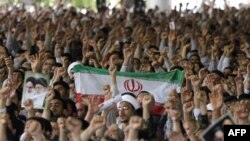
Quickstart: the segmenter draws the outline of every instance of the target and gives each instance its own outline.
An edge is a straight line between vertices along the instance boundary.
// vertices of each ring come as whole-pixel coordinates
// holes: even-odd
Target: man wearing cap
[[[133,114],[134,110],[138,109],[140,106],[137,100],[136,101],[136,96],[134,94],[130,93],[123,93],[122,96],[122,102],[121,100],[118,104],[117,102],[118,118],[118,124],[119,128],[123,130],[128,124],[130,118]]]

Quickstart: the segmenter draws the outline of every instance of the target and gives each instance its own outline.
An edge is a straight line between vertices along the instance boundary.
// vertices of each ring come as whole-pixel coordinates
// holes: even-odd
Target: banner
[[[130,92],[136,95],[143,91],[147,91],[153,95],[155,99],[156,103],[161,105],[165,103],[168,97],[168,94],[175,88],[179,93],[184,77],[184,73],[180,70],[175,70],[170,72],[152,73],[144,73],[122,72],[116,72],[117,85],[119,93]],[[76,65],[74,68],[74,73],[76,92],[77,94],[88,95],[96,95],[103,96],[103,86],[107,84],[111,84],[111,78],[108,70],[94,68],[80,65]]]

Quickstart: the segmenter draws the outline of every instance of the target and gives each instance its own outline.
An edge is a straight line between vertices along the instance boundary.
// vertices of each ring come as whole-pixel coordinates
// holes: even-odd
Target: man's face
[[[123,101],[124,102],[120,102],[117,107],[118,111],[118,115],[121,122],[124,123],[128,123],[129,120],[133,112],[133,109],[131,104],[127,102]]]
[[[32,135],[42,134],[42,127],[40,123],[38,121],[34,120],[28,120],[25,125],[25,130],[24,128],[25,132],[26,132]]]
[[[40,84],[36,84],[35,87],[37,95],[38,94],[44,93],[46,91],[46,87],[45,87]]]
[[[242,100],[238,102],[237,102],[235,106],[235,111],[239,119],[248,119],[249,115],[249,111],[250,113],[249,108],[249,100]]]
[[[86,106],[81,103],[76,103],[77,112],[77,116],[80,118],[84,118],[87,112],[86,108],[84,107]]]
[[[26,84],[26,89],[28,94],[30,94],[34,92],[34,86],[32,82],[28,81]]]
[[[192,64],[198,63],[199,62],[199,58],[196,56],[191,56],[190,61]]]
[[[60,100],[56,99],[52,99],[54,100],[51,100],[50,105],[50,110],[52,111],[53,115],[57,116],[61,116],[63,113],[63,104]]]
[[[3,59],[7,54],[5,49],[3,48],[5,47],[0,46],[0,59]]]
[[[63,51],[62,47],[60,46],[62,45],[56,44],[55,47],[55,51],[54,49],[55,55],[55,57],[60,57],[62,55]]]
[[[68,96],[66,92],[66,89],[61,85],[58,85],[54,86],[54,89],[58,91],[59,92],[61,97],[64,98],[68,98]]]
[[[67,56],[63,56],[62,58],[61,56],[62,63],[66,64],[66,66],[69,66],[70,62],[69,58]]]
[[[49,74],[51,72],[52,68],[52,66],[50,65],[44,64],[42,67],[42,73],[47,74]]]

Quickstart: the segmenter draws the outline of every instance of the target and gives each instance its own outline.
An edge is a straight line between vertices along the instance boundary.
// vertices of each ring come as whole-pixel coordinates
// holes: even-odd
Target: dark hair
[[[66,99],[65,102],[67,106],[68,104],[71,105],[73,113],[77,113],[77,108],[76,110],[75,102],[70,99]]]
[[[217,74],[219,76],[224,78],[224,74],[220,71],[218,70],[214,70],[209,73],[212,73]]]
[[[46,80],[43,78],[39,78],[36,80],[36,84],[39,84],[45,87],[47,87],[47,85],[48,85]]]
[[[29,82],[31,82],[34,86],[36,83],[36,79],[34,77],[30,77],[26,79],[26,83]]]
[[[67,91],[69,88],[69,86],[66,82],[62,81],[58,81],[54,83],[53,86],[55,87],[57,85],[62,85]]]

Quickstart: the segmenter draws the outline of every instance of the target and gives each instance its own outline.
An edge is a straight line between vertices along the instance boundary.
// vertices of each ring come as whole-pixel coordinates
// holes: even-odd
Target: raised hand
[[[207,73],[207,69],[205,68],[201,68],[203,69],[200,69],[198,75],[200,80],[201,79],[202,80],[206,77]]]
[[[194,107],[194,105],[193,101],[190,101],[183,104],[183,110],[185,113],[189,113],[193,111]]]
[[[13,64],[14,64],[11,58],[11,56],[7,57],[4,58],[5,64],[6,65],[8,69],[13,69],[14,68]]]
[[[191,83],[194,88],[199,88],[201,84],[201,81],[197,75],[193,75],[191,78]]]
[[[221,108],[223,104],[223,100],[222,89],[223,89],[221,85],[221,84],[217,85],[213,88],[211,95],[210,93],[210,101],[212,105],[213,109],[219,109]]]
[[[170,31],[168,37],[168,38],[170,42],[174,42],[176,40],[176,36],[175,31]]]
[[[151,95],[144,95],[142,100],[142,104],[143,108],[151,108],[149,107],[153,104],[154,100],[153,96]]]
[[[119,140],[119,128],[117,124],[112,124],[112,125],[108,127],[108,130],[106,134],[108,134],[106,135],[113,139],[118,140]]]
[[[124,58],[125,59],[127,60],[131,58],[133,54],[133,50],[131,48],[127,48],[123,50]]]
[[[73,117],[68,117],[66,121],[66,126],[68,130],[72,133],[76,133],[79,134],[80,133],[82,124],[80,120]]]
[[[98,104],[99,106],[99,97],[95,96],[91,96],[91,97],[86,98],[88,97],[83,97],[82,100],[84,104],[87,104],[89,112],[91,113],[89,114],[94,114],[98,112],[100,108],[99,108]]]
[[[137,116],[132,116],[129,121],[129,126],[130,130],[133,129],[131,130],[136,130],[137,131],[143,128],[143,119],[141,117]]]
[[[17,74],[15,74],[11,76],[12,77],[6,80],[5,81],[1,89],[0,90],[0,99],[6,99],[10,97],[14,90],[15,91],[17,89],[20,84],[19,80],[18,82],[18,78]]]
[[[59,117],[57,120],[57,122],[59,129],[63,129],[63,131],[66,127],[66,119],[62,117]]]
[[[38,54],[34,54],[36,55],[31,56],[30,60],[31,62],[31,67],[33,72],[38,72],[40,68],[42,60],[43,61],[45,57],[45,52],[41,52]]]
[[[170,112],[170,117],[171,117],[173,121],[179,121],[181,117],[181,112],[177,109],[171,109]]]
[[[181,97],[182,103],[184,103],[190,101],[192,98],[192,92],[191,91],[186,88],[188,87],[183,87],[181,91]]]
[[[95,116],[94,116],[90,123],[89,127],[91,131],[94,131],[105,126],[106,123],[105,118],[105,117],[97,115]]]
[[[170,48],[164,47],[161,53],[161,54],[163,57],[167,57],[169,49]]]
[[[48,90],[46,99],[49,103],[55,96],[55,93],[53,88],[49,87]]]
[[[24,104],[24,107],[27,112],[29,112],[33,110],[33,101],[30,99],[26,99],[28,100],[25,100],[23,104]]]
[[[111,85],[107,84],[103,86],[103,89],[104,95],[109,93],[110,91],[110,86]]]

